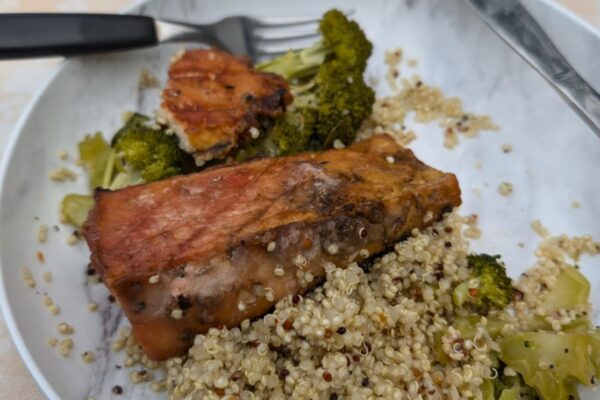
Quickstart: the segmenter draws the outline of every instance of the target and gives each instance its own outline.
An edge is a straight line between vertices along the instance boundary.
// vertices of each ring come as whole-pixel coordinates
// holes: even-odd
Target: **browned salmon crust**
[[[195,335],[216,326],[237,326],[242,320],[263,315],[280,299],[290,294],[303,293],[324,277],[324,262],[332,262],[341,266],[361,261],[366,254],[377,254],[405,236],[413,229],[427,226],[461,203],[456,176],[430,168],[417,159],[410,150],[400,147],[389,135],[378,135],[344,149],[302,154],[294,157],[261,159],[243,164],[210,169],[202,172],[114,191],[96,191],[96,204],[84,227],[85,237],[92,253],[92,263],[131,321],[136,339],[150,358],[157,360],[183,354],[191,345]]]
[[[287,105],[291,103],[292,99],[287,82],[279,75],[255,71],[248,60],[216,49],[201,49],[186,52],[170,65],[168,83],[163,92],[161,106],[163,113],[179,136],[184,149],[194,154],[198,163],[225,156],[241,141],[248,139],[250,128],[260,129],[260,118],[273,118],[284,112]]]

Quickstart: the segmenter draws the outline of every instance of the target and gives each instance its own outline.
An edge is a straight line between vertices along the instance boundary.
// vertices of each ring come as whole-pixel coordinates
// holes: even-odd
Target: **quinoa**
[[[513,187],[511,183],[507,182],[503,182],[499,184],[498,189],[499,193],[504,196],[506,196],[510,195],[513,191]]]
[[[47,225],[43,224],[39,226],[37,237],[38,242],[43,244],[44,243],[47,241],[48,227]]]
[[[407,129],[404,124],[408,117],[414,115],[415,122],[426,123],[436,121],[443,128],[444,136],[444,146],[451,149],[458,145],[460,136],[469,138],[478,136],[480,131],[494,131],[498,129],[489,116],[475,114],[464,110],[461,99],[454,97],[446,97],[439,88],[427,85],[418,75],[400,79],[401,86],[397,85],[400,74],[399,65],[402,60],[403,54],[401,48],[386,53],[385,62],[388,67],[386,78],[393,95],[375,100],[372,115],[366,120],[358,134],[358,139],[364,139],[378,133],[388,133],[395,137],[400,144],[407,145],[417,137],[414,131]]]
[[[32,289],[36,287],[36,283],[33,277],[33,275],[31,271],[28,267],[22,267],[21,270],[21,275],[24,282],[28,287]]]
[[[42,275],[42,280],[43,278],[44,282],[48,283],[52,282],[53,278],[53,276],[52,272],[48,271]]]
[[[159,87],[160,83],[156,76],[150,72],[147,68],[143,68],[140,73],[138,80],[138,87],[142,89],[156,88]]]
[[[62,168],[57,168],[51,171],[49,175],[50,179],[57,182],[63,182],[69,180],[73,181],[77,179],[77,174],[73,171],[67,168],[61,167]]]

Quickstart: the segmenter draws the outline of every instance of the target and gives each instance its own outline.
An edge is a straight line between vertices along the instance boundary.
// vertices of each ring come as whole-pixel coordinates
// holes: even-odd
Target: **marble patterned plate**
[[[590,234],[600,239],[600,142],[540,77],[484,26],[460,0],[283,1],[183,0],[177,2],[152,0],[136,8],[134,12],[205,23],[235,13],[263,16],[315,15],[336,4],[356,11],[355,16],[376,46],[367,75],[384,77],[383,50],[402,46],[407,56],[420,60],[415,70],[427,84],[440,86],[446,94],[462,97],[466,109],[492,116],[502,129],[497,133],[482,133],[479,138],[464,140],[455,150],[444,149],[441,129],[433,125],[413,125],[419,137],[411,146],[419,157],[431,165],[458,174],[464,195],[463,213],[479,213],[483,236],[472,244],[475,249],[504,255],[512,275],[516,275],[534,262],[533,252],[539,239],[530,230],[530,220],[541,219],[553,233]],[[123,362],[123,354],[114,354],[108,349],[120,326],[128,324],[107,298],[107,291],[100,285],[87,285],[85,271],[89,254],[84,242],[70,247],[66,241],[72,230],[59,223],[58,204],[67,192],[86,192],[86,182],[82,175],[75,182],[55,183],[47,179],[50,169],[71,164],[56,157],[61,149],[76,154],[76,144],[85,133],[100,130],[110,135],[120,124],[123,110],[150,112],[158,105],[158,89],[138,90],[138,75],[144,67],[163,79],[170,57],[181,45],[171,45],[137,51],[69,59],[30,105],[13,135],[2,169],[0,244],[2,308],[18,350],[46,396],[52,399],[112,398],[111,389],[116,384],[124,387],[124,393],[114,398],[145,399],[166,397],[152,393],[145,385],[130,386],[127,370],[114,368]],[[545,1],[527,0],[527,4],[579,70],[600,88],[600,58],[589,56],[600,51],[600,36],[574,17]],[[75,326],[74,348],[68,360],[46,344],[47,337],[59,336],[55,326],[63,320]],[[580,264],[594,286],[593,300],[600,310],[600,260],[583,259]],[[59,316],[50,315],[41,302],[46,292],[61,308]],[[29,266],[37,283],[35,290],[25,286],[21,276],[20,267]],[[496,187],[505,180],[514,184],[514,193],[508,197],[500,196]],[[51,226],[46,244],[37,243],[36,232],[40,224]],[[88,349],[97,353],[96,363],[84,364],[79,354]],[[99,312],[89,313],[86,307],[91,300],[99,304]],[[503,143],[510,143],[514,149],[509,155],[500,151]],[[51,270],[55,279],[47,284],[41,276]],[[37,260],[36,251],[44,252],[45,264]],[[382,78],[377,88],[380,94],[386,94]],[[581,202],[581,208],[570,207],[573,201]]]

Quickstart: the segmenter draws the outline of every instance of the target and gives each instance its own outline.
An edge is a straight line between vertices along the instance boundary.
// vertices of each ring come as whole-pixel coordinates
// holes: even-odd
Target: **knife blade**
[[[600,96],[574,69],[556,47],[541,27],[521,3],[517,0],[464,0],[486,24],[532,67],[545,78],[567,103],[588,125],[600,138]]]

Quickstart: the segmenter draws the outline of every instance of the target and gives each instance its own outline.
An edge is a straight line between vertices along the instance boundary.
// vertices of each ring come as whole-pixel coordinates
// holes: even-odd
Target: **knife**
[[[541,27],[518,0],[465,0],[488,26],[541,75],[561,96],[566,102],[588,125],[600,138],[600,96],[573,68],[555,46]]]

